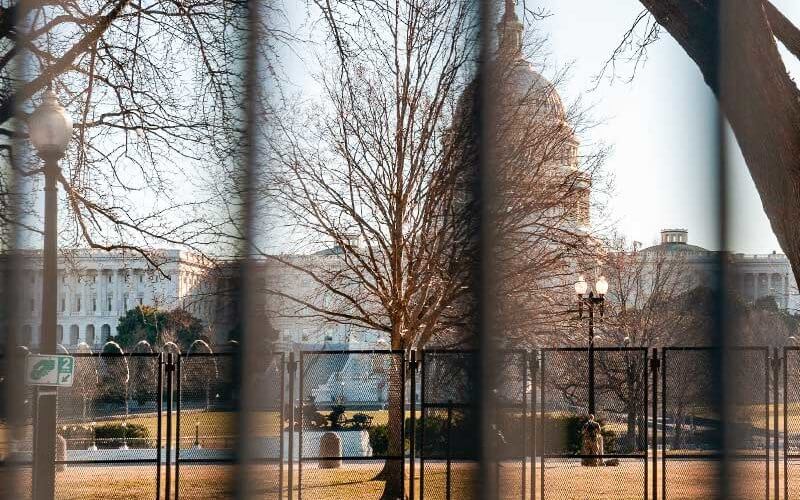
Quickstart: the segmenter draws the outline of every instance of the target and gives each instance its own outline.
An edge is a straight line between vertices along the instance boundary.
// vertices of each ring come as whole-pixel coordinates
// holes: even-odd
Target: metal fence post
[[[166,441],[165,448],[166,464],[165,487],[165,499],[169,500],[171,496],[171,480],[172,476],[171,457],[172,423],[173,380],[172,375],[174,369],[173,354],[168,352],[165,368],[166,382],[167,413],[166,428]]]
[[[538,450],[537,435],[536,405],[537,383],[537,374],[539,366],[538,362],[540,351],[535,350],[530,352],[529,360],[530,386],[531,390],[530,405],[531,444],[530,486],[531,498],[534,500],[536,499],[536,458]]]
[[[176,371],[175,389],[176,393],[176,408],[175,443],[175,453],[176,461],[175,459],[174,496],[175,500],[178,500],[179,496],[180,466],[180,453],[181,409],[181,355],[179,354],[175,357]]]
[[[158,366],[157,379],[157,436],[156,447],[157,451],[156,474],[156,500],[160,500],[161,494],[161,474],[162,458],[161,454],[162,442],[162,424],[163,414],[162,410],[163,396],[163,353],[159,353],[157,359]]]
[[[652,385],[653,389],[652,406],[652,465],[653,469],[652,478],[653,500],[658,500],[658,428],[657,421],[658,399],[658,378],[660,363],[657,347],[652,349]],[[662,432],[662,440],[663,438],[663,430]]]
[[[790,403],[788,399],[788,383],[789,361],[789,350],[784,346],[783,351],[784,366],[783,375],[783,451],[784,455],[783,464],[783,476],[784,498],[788,500],[788,456],[789,452],[788,441],[788,404]],[[777,425],[775,431],[777,435],[778,430]],[[775,497],[779,499],[777,491]]]
[[[293,496],[293,466],[294,444],[295,411],[294,402],[294,386],[297,363],[294,358],[294,352],[289,352],[289,360],[287,364],[287,369],[289,376],[288,384],[289,414],[288,454],[288,476],[287,480],[288,494],[288,499],[292,500]]]
[[[284,439],[283,423],[285,420],[285,376],[284,355],[282,352],[278,361],[280,374],[280,393],[279,402],[280,406],[279,411],[280,416],[279,435],[279,449],[278,453],[279,473],[278,498],[282,498],[284,481],[283,476],[284,469],[283,465]]]
[[[446,432],[446,486],[446,500],[451,500],[451,460],[452,456],[451,449],[451,438],[452,416],[452,410],[453,404],[452,400],[448,400],[447,409]]]
[[[779,387],[778,382],[780,378],[780,374],[782,358],[780,357],[779,350],[776,346],[773,350],[773,409],[774,433],[773,437],[774,469],[774,497],[776,500],[780,498],[779,444],[778,428],[779,422],[779,413],[778,409],[779,397]]]
[[[409,363],[410,375],[410,419],[409,423],[410,439],[409,447],[410,455],[410,460],[409,467],[410,471],[409,480],[409,500],[415,500],[415,465],[416,419],[416,371],[417,367],[416,350],[411,350]]]
[[[426,360],[425,351],[423,351],[421,361],[421,414],[421,420],[422,426],[420,432],[420,446],[419,450],[420,460],[420,500],[424,500],[425,458],[425,434],[426,400],[425,396],[426,378]]]

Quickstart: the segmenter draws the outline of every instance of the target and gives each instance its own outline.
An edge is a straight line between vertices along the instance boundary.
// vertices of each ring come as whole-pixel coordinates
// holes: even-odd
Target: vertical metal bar
[[[280,416],[279,442],[278,461],[279,465],[278,492],[278,497],[279,499],[283,497],[283,458],[285,441],[282,427],[285,420],[285,371],[287,368],[285,365],[285,354],[280,352],[280,357],[278,361],[280,374],[280,394],[279,398],[280,404],[279,412]],[[290,433],[291,431],[291,421],[290,423]]]
[[[653,394],[652,401],[652,466],[653,470],[652,477],[652,492],[653,500],[658,500],[658,428],[657,424],[658,406],[658,381],[659,369],[662,363],[660,362],[657,348],[653,348],[652,353],[652,387]],[[662,441],[665,435],[662,430]],[[663,410],[663,400],[662,402],[662,412]],[[662,427],[664,421],[662,418]],[[662,446],[662,454],[663,452],[663,444]]]
[[[300,423],[298,433],[298,485],[297,496],[298,500],[302,500],[302,482],[303,460],[303,444],[304,412],[304,381],[305,377],[304,360],[304,353],[300,352],[299,373],[299,386],[298,397],[300,413],[297,417]]]
[[[421,376],[421,399],[420,403],[421,415],[420,446],[419,445],[420,465],[420,500],[424,500],[424,487],[425,469],[424,462],[425,440],[425,428],[426,406],[425,392],[426,380],[426,354],[424,350],[422,353]]]
[[[531,379],[530,417],[532,430],[531,434],[532,440],[530,482],[531,496],[532,500],[536,500],[536,473],[537,441],[537,432],[538,428],[536,418],[537,413],[536,408],[537,381],[538,363],[540,352],[538,349],[530,353],[529,360],[529,367]]]
[[[296,367],[296,363],[294,359],[294,352],[290,352],[287,366],[289,377],[288,385],[289,397],[289,407],[288,462],[288,500],[293,500],[293,476],[294,454],[294,441],[295,419],[294,394],[294,387]]]
[[[769,395],[770,381],[775,375],[775,352],[770,353],[769,347],[767,346],[764,363],[764,424],[764,442],[766,471],[764,484],[765,498],[769,500],[769,470],[770,444],[769,433],[771,424],[769,420]]]
[[[158,364],[157,381],[157,441],[156,450],[157,454],[156,473],[156,500],[160,500],[161,494],[161,476],[162,456],[161,452],[162,446],[162,422],[163,416],[162,412],[163,394],[163,353],[159,353],[156,359]]]
[[[166,443],[165,447],[166,463],[165,488],[165,500],[171,499],[171,482],[172,474],[171,451],[172,429],[172,387],[173,389],[172,371],[174,367],[173,362],[173,353],[167,353],[167,362],[165,366],[167,407],[166,434]]]
[[[779,412],[778,408],[779,398],[779,386],[778,381],[780,377],[781,364],[782,360],[779,349],[775,346],[774,351],[775,367],[773,377],[773,418],[774,422],[773,429],[774,467],[774,495],[776,500],[779,498],[780,486],[779,453],[779,438],[778,434],[779,422]],[[767,410],[767,420],[769,418]]]
[[[594,340],[593,317],[594,304],[590,302],[589,305],[589,330],[590,334],[589,355],[589,392],[588,399],[589,412],[591,415],[595,415],[595,361]]]
[[[788,490],[788,433],[788,404],[789,406],[788,394],[789,350],[784,346],[784,351],[783,390],[783,440],[784,466],[783,470],[784,490],[784,499],[789,499]]]
[[[661,433],[661,451],[662,457],[661,465],[662,499],[666,500],[666,463],[667,459],[666,448],[666,408],[668,403],[666,386],[667,374],[667,357],[668,349],[662,349],[662,354],[660,362],[661,378],[662,387],[661,396],[661,416],[662,420]]]
[[[175,500],[179,500],[180,464],[180,452],[181,408],[181,401],[182,397],[181,392],[181,371],[182,359],[180,353],[176,357],[176,381],[175,385],[176,389],[176,414],[175,439],[176,443],[175,448],[175,470],[174,485],[175,491],[174,496]]]
[[[545,437],[546,436],[545,427],[545,373],[546,351],[541,351],[540,368],[540,431],[542,439],[542,451],[540,459],[540,486],[541,490],[540,494],[540,498],[544,500],[545,496],[545,483],[544,479],[545,461],[545,456],[547,452]]]
[[[648,447],[649,414],[649,376],[648,367],[654,369],[654,362],[649,359],[647,348],[643,352],[643,360],[642,370],[638,373],[642,376],[644,385],[643,390],[644,401],[643,408],[643,419],[639,421],[637,416],[637,426],[639,426],[639,432],[637,435],[637,451],[644,451],[644,499],[648,500],[649,496],[648,493],[650,486],[648,474],[650,466],[647,453]],[[643,434],[639,422],[644,421],[644,427]],[[644,450],[640,450],[642,442],[644,445]]]
[[[451,459],[452,455],[451,450],[451,436],[452,412],[453,400],[448,400],[447,410],[446,431],[446,482],[445,486],[446,492],[445,496],[446,500],[451,500]]]
[[[409,363],[410,373],[410,425],[410,442],[409,485],[409,500],[415,500],[415,465],[416,417],[416,350],[411,350]]]
[[[526,467],[527,459],[527,455],[526,448],[529,444],[527,435],[528,423],[527,405],[528,379],[528,352],[522,353],[522,376],[523,380],[522,391],[522,456],[521,499],[524,500],[526,497],[527,483],[527,471]]]
[[[400,455],[402,480],[401,481],[401,498],[406,498],[405,491],[406,482],[405,481],[405,403],[406,399],[405,394],[407,367],[405,355],[405,351],[401,351],[398,353],[389,353],[390,357],[400,357],[401,375],[401,395],[401,409],[400,413],[401,417],[401,434]]]

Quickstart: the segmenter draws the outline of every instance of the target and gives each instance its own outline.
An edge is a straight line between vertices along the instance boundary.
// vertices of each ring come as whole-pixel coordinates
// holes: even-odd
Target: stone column
[[[754,280],[753,285],[753,303],[755,304],[759,297],[758,295],[759,289],[759,282],[760,274],[758,273],[753,273]]]

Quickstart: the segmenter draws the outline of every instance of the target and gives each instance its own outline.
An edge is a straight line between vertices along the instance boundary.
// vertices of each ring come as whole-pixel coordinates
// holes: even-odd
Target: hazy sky
[[[602,122],[593,132],[591,140],[600,140],[614,147],[606,167],[615,177],[616,196],[612,201],[613,216],[618,220],[620,230],[631,239],[649,243],[656,239],[661,228],[672,227],[688,228],[691,242],[710,248],[716,248],[715,190],[713,144],[712,127],[714,101],[696,66],[664,30],[658,42],[649,49],[647,61],[637,72],[633,81],[628,83],[634,64],[618,64],[618,79],[612,83],[605,81],[594,91],[588,92],[594,85],[593,79],[642,8],[637,0],[527,0],[527,6],[544,5],[551,11],[552,16],[536,25],[549,36],[550,66],[572,64],[571,77],[562,92],[565,101],[570,102],[582,94],[585,102],[592,105],[591,115]],[[729,245],[732,250],[750,253],[780,251],[745,165],[734,142],[735,153],[731,163],[733,182],[731,201],[734,209]],[[793,21],[800,22],[800,2],[793,0],[772,0]],[[800,64],[789,56],[784,58],[794,74],[800,74]]]

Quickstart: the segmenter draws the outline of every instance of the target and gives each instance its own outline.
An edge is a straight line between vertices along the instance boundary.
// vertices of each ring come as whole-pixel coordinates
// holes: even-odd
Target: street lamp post
[[[594,357],[594,308],[599,305],[599,314],[601,319],[604,314],[604,307],[605,295],[608,289],[608,283],[605,277],[601,276],[597,281],[594,288],[598,295],[594,295],[594,291],[589,290],[589,285],[581,275],[575,285],[575,290],[578,299],[579,313],[579,317],[583,318],[583,306],[586,305],[588,310],[589,346],[589,398],[588,405],[590,414],[595,415],[595,388]]]
[[[42,291],[42,317],[40,347],[43,354],[56,354],[57,308],[57,190],[56,183],[60,172],[58,162],[63,157],[72,134],[72,121],[51,90],[47,90],[41,104],[28,119],[29,137],[39,156],[44,162],[44,175],[45,179],[44,198],[43,284]],[[33,499],[53,499],[55,477],[56,393],[53,388],[37,390],[37,403],[35,417],[33,474]]]

